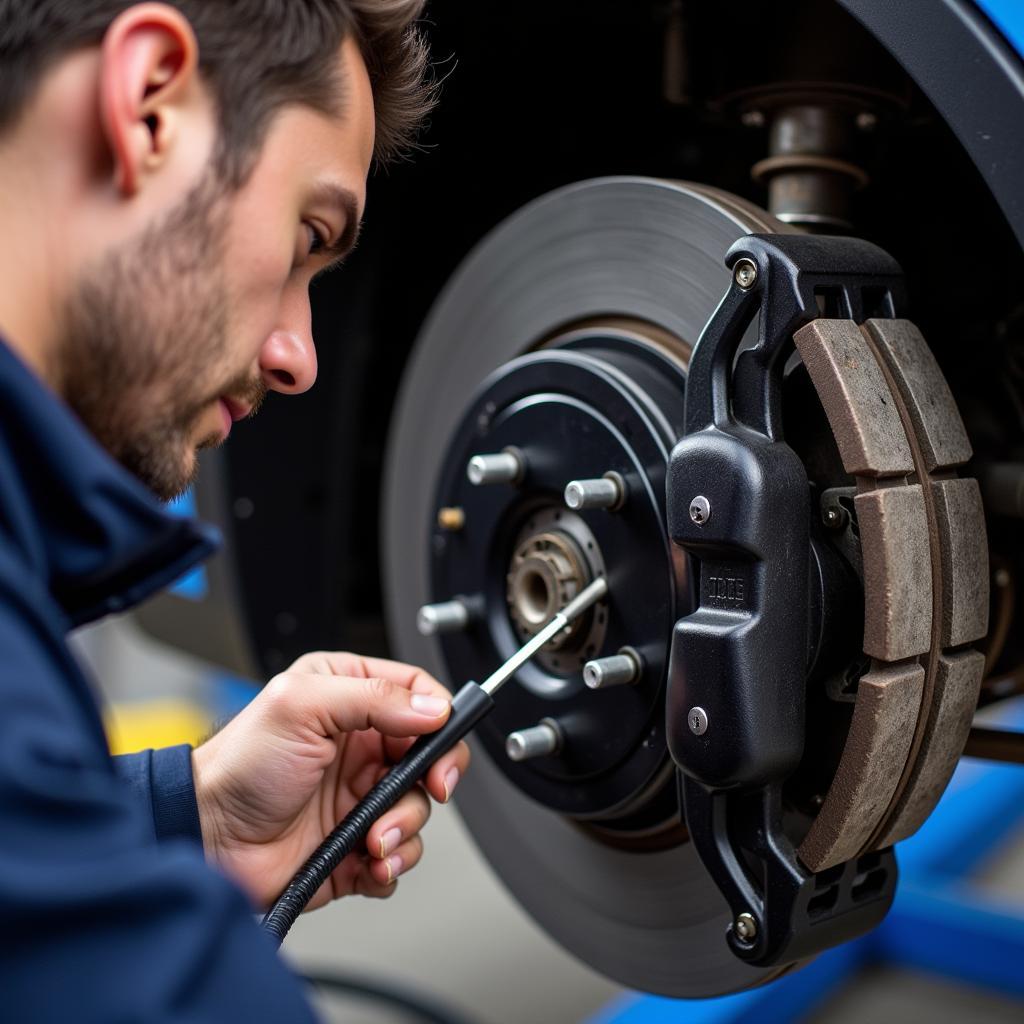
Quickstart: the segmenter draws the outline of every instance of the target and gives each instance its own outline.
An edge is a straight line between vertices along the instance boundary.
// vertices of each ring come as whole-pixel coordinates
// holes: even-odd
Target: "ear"
[[[198,80],[198,45],[191,25],[179,11],[163,3],[143,3],[128,8],[112,22],[103,39],[100,90],[101,118],[114,165],[116,189],[126,198],[136,194],[146,173],[161,166],[180,131],[181,111]]]

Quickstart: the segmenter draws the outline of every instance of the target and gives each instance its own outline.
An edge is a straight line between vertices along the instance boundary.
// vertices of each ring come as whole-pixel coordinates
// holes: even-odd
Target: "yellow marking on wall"
[[[190,702],[164,699],[150,701],[117,703],[108,707],[105,717],[105,724],[111,752],[117,754],[187,743],[197,745],[210,734],[213,723],[211,713],[201,705]]]

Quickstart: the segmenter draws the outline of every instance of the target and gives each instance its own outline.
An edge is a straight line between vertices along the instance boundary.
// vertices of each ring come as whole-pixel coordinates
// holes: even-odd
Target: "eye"
[[[329,241],[327,237],[313,224],[309,222],[304,222],[304,225],[309,235],[309,242],[308,255],[315,255],[327,248]]]

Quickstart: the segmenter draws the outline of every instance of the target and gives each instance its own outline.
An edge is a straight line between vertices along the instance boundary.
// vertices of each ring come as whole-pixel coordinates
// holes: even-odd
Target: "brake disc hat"
[[[701,186],[641,178],[606,178],[574,184],[537,199],[501,224],[471,252],[439,297],[418,340],[396,408],[385,470],[383,549],[386,608],[394,653],[447,679],[438,641],[420,636],[416,628],[417,610],[433,599],[428,575],[437,473],[468,402],[489,373],[573,324],[608,317],[645,322],[693,345],[730,282],[722,256],[744,233],[786,231],[786,227],[744,200]],[[626,986],[675,997],[703,997],[740,990],[777,974],[741,963],[725,945],[728,909],[688,842],[653,853],[613,848],[573,822],[526,797],[508,781],[477,743],[473,767],[460,785],[457,804],[483,854],[520,903],[544,929],[582,960]],[[446,679],[454,688],[464,680]]]

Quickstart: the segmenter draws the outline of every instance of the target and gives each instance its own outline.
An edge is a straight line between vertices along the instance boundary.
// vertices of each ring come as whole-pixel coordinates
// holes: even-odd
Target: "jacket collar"
[[[69,408],[32,373],[0,339],[0,532],[20,551],[34,577],[42,581],[75,626],[132,606],[174,581],[217,548],[220,534],[211,526],[169,514],[151,492],[101,448]]]

